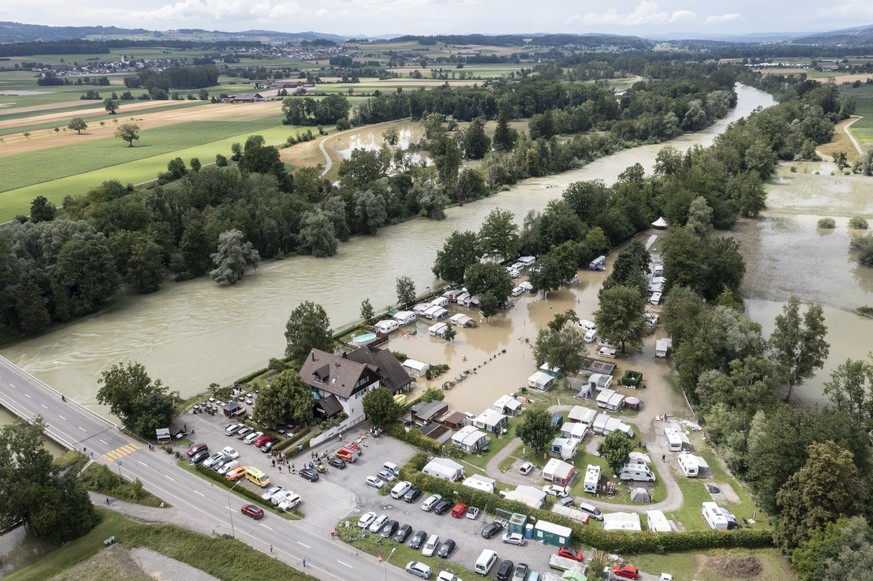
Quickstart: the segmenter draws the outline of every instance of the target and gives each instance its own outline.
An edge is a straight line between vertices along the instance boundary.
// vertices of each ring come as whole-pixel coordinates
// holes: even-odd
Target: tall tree
[[[243,233],[236,229],[231,229],[220,234],[217,252],[211,255],[215,268],[210,273],[211,278],[218,283],[236,284],[244,275],[246,268],[250,266],[256,268],[260,260],[260,255],[251,242],[247,241]]]
[[[518,137],[518,131],[508,126],[509,117],[505,109],[501,109],[498,115],[496,127],[493,140],[494,150],[501,152],[507,152],[512,150]]]
[[[79,134],[88,127],[86,122],[80,117],[75,117],[71,119],[71,120],[68,126],[69,129],[75,131]]]
[[[44,447],[45,420],[38,416],[30,423],[17,419],[11,424],[0,427],[0,452],[5,457],[0,473],[0,521],[11,524],[22,519],[37,537],[58,544],[76,539],[91,530],[100,520],[85,490],[80,486],[74,473],[61,476],[59,467],[53,462],[52,456]]]
[[[477,263],[481,257],[476,234],[470,231],[460,232],[456,230],[446,240],[442,248],[438,250],[432,270],[435,276],[449,282],[459,283],[464,280],[464,274],[470,266]]]
[[[365,323],[369,323],[375,316],[374,310],[372,305],[369,299],[364,299],[361,304],[360,309],[360,314],[361,318]]]
[[[550,443],[554,436],[554,429],[551,424],[551,415],[546,409],[534,409],[525,413],[523,420],[520,425],[516,428],[516,435],[526,444],[531,446],[538,451],[542,451]]]
[[[63,291],[68,302],[75,316],[92,312],[113,296],[120,283],[116,267],[106,239],[101,235],[90,239],[74,239],[65,243],[58,255],[55,269],[53,274],[55,281]]]
[[[484,121],[479,118],[472,120],[469,126],[465,129],[463,137],[465,156],[469,159],[482,159],[491,147],[491,139],[486,135],[484,127]]]
[[[469,266],[465,271],[464,281],[466,288],[471,295],[480,295],[480,307],[481,305],[481,297],[486,294],[491,294],[498,304],[508,299],[512,291],[512,280],[505,268],[496,263],[476,263]]]
[[[645,317],[645,301],[638,288],[617,285],[611,288],[602,290],[599,294],[600,309],[594,314],[598,329],[598,334],[608,341],[620,344],[623,354],[628,345],[635,347],[641,345],[647,330],[647,325]]]
[[[48,199],[44,196],[40,195],[35,197],[31,204],[30,213],[30,221],[36,223],[46,221],[51,221],[55,216],[57,210],[55,205],[48,201]]]
[[[486,217],[481,226],[478,234],[479,248],[484,257],[502,259],[510,258],[517,256],[519,241],[519,234],[518,227],[514,220],[514,216],[511,211],[495,208]]]
[[[103,372],[98,382],[101,386],[97,393],[97,402],[110,406],[110,411],[120,419],[125,426],[141,436],[148,438],[154,437],[155,429],[167,427],[174,416],[174,405],[176,398],[160,380],[152,381],[142,364],[128,361],[127,365],[117,364]]]
[[[538,366],[542,365],[547,362],[550,366],[559,368],[562,376],[575,375],[587,364],[584,337],[576,331],[575,316],[571,319],[563,318],[559,314],[546,328],[539,330],[536,340],[532,348],[535,359]]]
[[[370,391],[364,395],[362,402],[364,413],[374,426],[384,428],[397,421],[402,412],[402,408],[397,404],[388,388],[380,387]]]
[[[337,253],[338,241],[333,224],[328,215],[321,211],[314,211],[306,214],[301,226],[299,237],[301,250],[306,251],[317,257],[329,257]]]
[[[815,370],[822,368],[829,352],[829,345],[825,339],[827,331],[821,306],[814,303],[809,305],[802,319],[800,313],[800,300],[792,294],[784,308],[782,313],[776,317],[775,328],[770,338],[771,356],[779,366],[788,389],[785,399],[789,400],[795,386],[814,376]]]
[[[296,307],[292,312],[287,322],[285,335],[287,344],[285,353],[288,358],[301,363],[312,349],[319,349],[326,352],[332,352],[334,344],[329,318],[321,305],[306,301]]]
[[[141,138],[139,133],[140,129],[136,123],[128,122],[120,124],[116,129],[114,137],[120,137],[123,141],[127,142],[129,147],[133,147],[133,141],[137,141]]]
[[[830,400],[836,408],[849,414],[864,422],[869,421],[873,416],[873,363],[861,360],[854,360],[848,359],[831,374],[831,380],[824,384],[824,393]]]
[[[535,266],[530,269],[529,276],[529,283],[533,286],[534,290],[543,292],[544,297],[548,296],[548,292],[559,289],[564,279],[563,270],[557,259],[550,253],[541,257]]]
[[[396,291],[398,304],[402,306],[406,307],[415,301],[416,293],[414,281],[409,276],[401,276],[396,279]]]
[[[838,446],[832,441],[810,444],[807,454],[808,458],[803,467],[791,476],[778,492],[775,502],[781,511],[780,523],[774,530],[774,539],[786,550],[792,550],[808,539],[810,531],[842,518],[863,514],[866,493],[865,484],[854,462],[852,453]]]
[[[621,469],[628,461],[630,452],[633,450],[634,446],[631,440],[621,431],[615,430],[605,437],[598,445],[597,452],[604,459],[615,474],[619,473]]]
[[[117,113],[119,106],[117,101],[110,98],[104,99],[104,109],[108,114],[113,115]]]

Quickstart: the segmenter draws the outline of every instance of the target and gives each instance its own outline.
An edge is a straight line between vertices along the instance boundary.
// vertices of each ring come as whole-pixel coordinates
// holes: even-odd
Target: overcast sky
[[[0,3],[0,19],[35,24],[60,25],[111,25],[152,29],[198,28],[232,31],[263,29],[291,32],[310,30],[345,35],[472,33],[611,33],[641,36],[680,33],[707,35],[764,32],[822,31],[873,24],[873,0],[818,1],[796,0],[416,0],[78,0],[11,0]]]

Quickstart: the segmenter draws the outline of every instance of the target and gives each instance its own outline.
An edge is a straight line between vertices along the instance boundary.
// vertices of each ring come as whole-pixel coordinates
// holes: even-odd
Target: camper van
[[[381,334],[386,335],[394,331],[399,328],[399,322],[393,319],[386,319],[378,322],[373,326],[376,331]]]
[[[661,301],[662,296],[662,292],[656,292],[651,295],[651,296],[649,300],[650,304],[655,305],[659,305]]]
[[[600,479],[601,473],[601,467],[594,465],[588,465],[586,471],[584,482],[584,491],[591,493],[596,494]]]
[[[683,447],[683,442],[678,430],[670,428],[665,428],[664,431],[666,441],[668,448],[671,452],[678,452],[682,451]]]
[[[484,549],[476,561],[474,570],[477,574],[484,575],[488,575],[491,569],[492,569],[498,558],[497,554],[494,550]]]
[[[406,325],[412,323],[416,321],[417,317],[415,313],[411,311],[399,311],[392,316],[393,319],[397,321],[401,325]]]
[[[601,255],[590,262],[588,266],[589,270],[596,270],[601,271],[605,270],[605,262],[606,256]]]
[[[633,464],[626,464],[622,469],[619,475],[620,479],[628,481],[655,482],[656,478],[647,465]]]
[[[714,502],[703,502],[701,514],[711,529],[716,530],[725,530],[738,528],[735,517],[727,511]]]

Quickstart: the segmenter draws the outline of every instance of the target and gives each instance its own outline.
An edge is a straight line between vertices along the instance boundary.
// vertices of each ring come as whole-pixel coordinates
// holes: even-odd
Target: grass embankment
[[[380,536],[360,529],[357,525],[359,515],[350,515],[346,518],[341,520],[335,528],[340,539],[346,543],[364,552],[382,559],[388,558],[391,554],[390,563],[396,566],[403,567],[410,561],[417,561],[427,563],[434,570],[434,577],[442,570],[447,570],[464,579],[472,579],[476,577],[472,571],[436,556],[426,557],[419,551],[411,548],[407,545],[384,539]],[[346,522],[350,524],[349,528],[344,526]],[[395,550],[393,555],[390,553]]]
[[[132,482],[111,471],[107,466],[101,464],[93,463],[79,476],[79,482],[86,490],[98,493],[129,502],[154,507],[171,507],[158,497],[144,489],[141,482],[137,480]],[[62,469],[66,468],[77,474],[88,462],[88,458],[79,451],[67,451],[56,461]]]
[[[226,537],[211,537],[170,525],[150,525],[137,522],[112,511],[96,507],[102,518],[102,522],[85,536],[65,544],[36,563],[6,578],[12,581],[44,581],[93,556],[104,548],[103,540],[113,536],[124,548],[144,547],[193,566],[220,579],[229,581],[246,580],[287,580],[298,581],[315,579],[234,539]],[[89,571],[88,579],[104,579],[98,571]]]
[[[668,555],[644,554],[634,556],[622,555],[626,560],[642,570],[652,574],[669,573],[677,580],[718,581],[744,581],[750,579],[793,581],[796,577],[785,558],[775,549],[737,549],[727,550],[722,549],[691,553],[672,553]]]

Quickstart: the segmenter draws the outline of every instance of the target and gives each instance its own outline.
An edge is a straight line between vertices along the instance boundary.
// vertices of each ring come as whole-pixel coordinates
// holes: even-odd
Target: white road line
[[[109,444],[108,442],[102,439],[98,440],[108,446]]]
[[[311,549],[312,548],[308,545],[299,541],[297,541],[298,543],[299,544],[307,548],[307,549]]]
[[[44,409],[48,409],[48,407],[44,404],[40,404]]]
[[[25,392],[24,395],[30,399],[32,399],[32,397],[29,393]]]
[[[145,463],[139,460],[136,460],[137,462],[143,466],[144,466],[148,467],[149,466]]]
[[[176,482],[174,481],[176,480],[172,477],[166,474],[164,474],[164,476],[172,481]]]
[[[193,489],[192,488],[193,492],[194,492],[201,496],[201,497],[205,497],[205,494],[197,490]]]
[[[259,525],[269,530],[273,531],[274,530],[270,527],[262,523],[258,523],[261,524]]]
[[[80,426],[76,426],[79,427],[77,428],[84,432],[88,432],[85,429]]]
[[[353,568],[352,566],[340,560],[337,560],[337,562],[349,568]]]
[[[58,415],[58,416],[61,420],[66,421],[66,418],[64,416]]]

